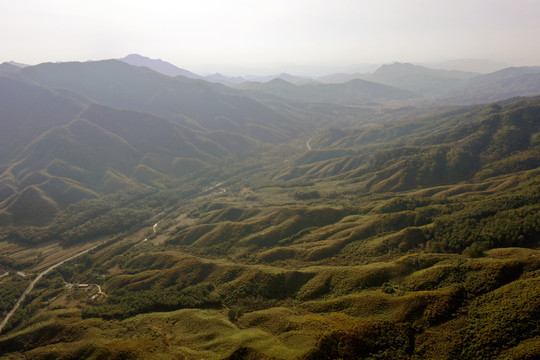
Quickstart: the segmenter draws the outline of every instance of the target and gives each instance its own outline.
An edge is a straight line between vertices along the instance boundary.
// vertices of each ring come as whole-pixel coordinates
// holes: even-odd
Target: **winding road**
[[[94,249],[103,244],[103,242],[92,247],[82,251],[49,267],[37,275],[36,277],[29,285],[20,297],[11,310],[6,316],[0,324],[0,335],[3,329],[9,320],[22,303],[27,295],[31,292],[38,281],[44,276],[56,268],[64,263],[74,259]],[[99,289],[101,293],[101,289],[99,288]]]

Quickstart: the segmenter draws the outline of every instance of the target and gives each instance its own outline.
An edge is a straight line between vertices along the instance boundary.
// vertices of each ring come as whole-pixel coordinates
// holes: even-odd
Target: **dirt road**
[[[29,285],[20,297],[11,310],[6,316],[0,324],[0,335],[3,329],[9,320],[24,300],[27,295],[31,292],[38,281],[44,276],[50,272],[57,267],[68,261],[72,260],[94,249],[100,245],[102,245],[102,242],[88,249],[82,251],[49,267],[37,275],[36,277]]]

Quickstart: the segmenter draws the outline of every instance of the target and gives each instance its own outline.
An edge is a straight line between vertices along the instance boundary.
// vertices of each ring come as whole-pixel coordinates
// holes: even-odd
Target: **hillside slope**
[[[219,164],[225,158],[239,160],[254,152],[256,146],[254,141],[237,134],[219,131],[213,132],[202,132],[180,126],[165,119],[145,113],[114,109],[95,104],[90,106],[67,124],[52,127],[38,136],[6,166],[0,177],[3,181],[1,204],[4,214],[16,222],[42,222],[54,214],[56,210],[64,208],[68,205],[86,198],[98,198],[102,194],[149,186],[161,188],[176,183],[185,175],[193,176]],[[46,203],[49,209],[47,217],[24,211],[25,208],[43,207]]]
[[[345,179],[356,184],[363,191],[377,192],[410,190],[418,187],[443,185],[483,178],[521,170],[534,169],[540,165],[538,136],[540,129],[540,102],[538,97],[485,106],[458,109],[427,118],[393,124],[368,126],[358,130],[329,130],[313,140],[311,144],[314,150],[306,153],[295,160],[295,165],[275,175],[276,179],[315,179],[326,178]]]
[[[189,71],[184,69],[179,68],[171,63],[164,61],[160,59],[152,59],[136,54],[130,54],[122,58],[118,59],[118,60],[131,65],[135,66],[146,67],[152,70],[160,73],[164,75],[173,77],[178,76],[182,76],[194,79],[200,78],[200,76]]]
[[[440,96],[440,101],[445,103],[462,104],[470,104],[497,101],[518,96],[535,96],[540,94],[540,68],[536,67],[517,67],[515,68],[507,68],[491,73],[471,78],[458,87],[454,88]]]
[[[393,63],[395,64],[384,65],[379,68],[372,74],[362,77],[367,80],[395,87],[425,94],[430,92],[443,90],[461,85],[465,80],[473,77],[478,74],[467,72],[432,69],[421,66],[408,63]]]

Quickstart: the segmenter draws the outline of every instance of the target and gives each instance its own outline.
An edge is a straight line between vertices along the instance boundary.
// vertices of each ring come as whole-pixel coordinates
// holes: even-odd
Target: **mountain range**
[[[515,68],[508,68],[491,73],[470,78],[459,86],[444,94],[443,98],[447,103],[469,104],[501,100],[507,98],[519,96],[530,96],[538,94],[540,74],[540,67],[519,67]]]
[[[178,76],[183,76],[189,78],[195,79],[199,79],[201,77],[187,70],[179,68],[172,64],[168,62],[164,61],[160,59],[152,59],[136,54],[130,54],[123,58],[117,59],[130,65],[141,67],[146,67],[156,72],[169,76],[173,77]]]
[[[217,74],[204,78],[162,61],[132,55],[120,60],[50,63],[22,67],[11,63],[0,64],[0,315],[0,359],[10,359],[279,359],[532,359],[539,358],[540,272],[540,67],[509,68],[486,74],[431,69],[422,66],[396,63],[382,66],[372,74],[339,75],[313,80],[282,74],[263,82],[232,79]]]
[[[380,101],[402,100],[417,97],[418,95],[412,92],[380,84],[359,79],[355,79],[341,84],[308,84],[298,86],[279,78],[263,83],[253,82],[239,84],[237,88],[244,90],[261,92],[272,95],[291,99],[317,103],[317,102],[350,105],[376,105]]]
[[[26,222],[36,218],[36,214],[19,210],[31,208],[45,209],[50,216],[72,203],[123,188],[136,187],[140,184],[162,187],[175,182],[175,178],[214,167],[225,158],[240,160],[261,146],[259,142],[273,144],[291,141],[305,133],[306,129],[332,122],[330,115],[323,115],[326,110],[315,110],[322,122],[309,124],[304,118],[316,108],[306,104],[322,104],[379,106],[393,102],[401,104],[422,99],[421,93],[434,88],[440,89],[435,98],[440,102],[465,104],[514,96],[540,94],[536,77],[540,75],[540,68],[512,68],[486,75],[430,69],[408,64],[395,64],[381,67],[370,78],[402,87],[394,87],[360,79],[356,79],[340,84],[316,84],[295,85],[280,78],[265,82],[243,82],[236,89],[178,75],[173,77],[159,74],[141,63],[161,65],[165,63],[136,56],[129,56],[124,59],[141,60],[136,67],[122,61],[110,60],[81,63],[49,63],[21,68],[10,64],[1,64],[0,86],[3,117],[1,136],[1,205],[3,222],[17,221]],[[416,93],[400,88],[415,88]]]
[[[258,76],[230,77],[220,74],[200,76],[160,60],[154,60],[135,54],[118,60],[138,66],[145,66],[160,73],[170,76],[183,76],[195,79],[200,79],[242,89],[254,90],[269,94],[316,102],[342,103],[365,104],[365,101],[359,103],[354,95],[350,96],[341,94],[323,95],[324,91],[313,90],[320,84],[344,84],[354,80],[364,80],[421,94],[428,98],[428,102],[445,103],[479,103],[499,100],[514,96],[528,96],[536,94],[538,90],[537,82],[533,75],[538,71],[536,67],[503,68],[503,64],[479,60],[460,60],[438,64],[441,69],[399,62],[380,66],[374,73],[334,74],[314,78],[294,76],[286,73],[267,76]],[[278,82],[264,85],[274,80],[282,80],[298,86],[310,85],[314,86],[297,90],[298,94],[293,95],[290,86],[287,90],[284,84]],[[469,69],[478,69],[478,72],[455,70],[460,68]],[[486,74],[486,70],[496,70]],[[344,92],[350,93],[350,88]]]
[[[461,84],[465,80],[480,74],[458,71],[440,70],[427,68],[422,66],[405,63],[395,63],[390,65],[384,65],[379,68],[372,74],[366,77],[368,80],[396,87],[418,92],[425,93],[447,88],[451,88]]]
[[[167,119],[146,113],[118,109],[96,104],[85,106],[72,100],[38,87],[26,85],[25,91],[40,99],[29,109],[28,104],[34,100],[29,96],[19,96],[15,99],[2,98],[9,102],[10,113],[8,118],[24,118],[26,121],[2,125],[3,144],[2,173],[0,177],[2,183],[0,200],[4,214],[10,214],[15,222],[40,221],[48,220],[43,214],[38,216],[28,209],[40,209],[51,217],[55,211],[84,198],[96,198],[101,194],[146,184],[161,187],[163,183],[197,171],[205,170],[211,164],[217,164],[226,157],[239,159],[255,150],[255,142],[238,134],[215,131],[200,131],[174,123]],[[13,90],[15,85],[11,82],[2,82],[0,88]]]

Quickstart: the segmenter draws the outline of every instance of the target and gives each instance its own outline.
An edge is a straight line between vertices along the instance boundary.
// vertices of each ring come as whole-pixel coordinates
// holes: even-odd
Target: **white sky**
[[[260,72],[281,67],[340,68],[348,65],[399,61],[425,63],[465,58],[488,59],[515,65],[540,65],[540,0],[233,0],[153,1],[121,0],[0,0],[0,62],[12,60],[32,64],[48,61],[60,61],[117,58],[133,53],[161,59],[195,72]]]

